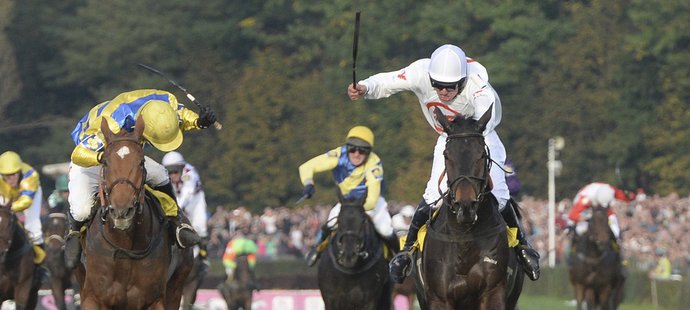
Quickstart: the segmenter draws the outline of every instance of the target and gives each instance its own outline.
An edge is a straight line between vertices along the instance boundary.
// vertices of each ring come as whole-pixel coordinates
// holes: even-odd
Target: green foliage
[[[619,167],[627,187],[641,186],[658,193],[690,194],[690,134],[688,104],[690,97],[688,6],[679,1],[525,1],[418,1],[408,0],[365,2],[338,0],[328,2],[308,0],[226,1],[83,0],[62,2],[44,1],[14,1],[0,7],[0,48],[2,79],[11,81],[1,100],[15,99],[1,104],[0,151],[12,148],[24,153],[36,165],[68,160],[72,145],[67,134],[88,108],[121,92],[136,88],[159,88],[171,91],[194,110],[183,94],[159,77],[137,67],[137,63],[149,64],[170,75],[216,111],[225,128],[187,133],[181,151],[201,172],[211,205],[262,207],[292,204],[301,192],[297,168],[305,160],[340,145],[348,129],[359,123],[373,128],[377,138],[376,152],[382,157],[385,170],[385,197],[393,201],[418,202],[428,177],[436,135],[424,121],[414,95],[402,94],[374,102],[348,100],[344,90],[352,79],[352,48],[354,11],[362,10],[356,78],[362,79],[374,73],[399,69],[419,58],[427,57],[441,43],[456,43],[488,68],[491,84],[496,88],[504,106],[503,122],[497,129],[521,177],[524,192],[537,197],[546,196],[546,140],[557,135],[565,137],[566,147],[559,155],[564,167],[557,186],[559,198],[571,196],[581,185],[594,180],[616,183],[615,167]],[[331,174],[317,176],[317,195],[309,202],[331,204],[335,200]]]

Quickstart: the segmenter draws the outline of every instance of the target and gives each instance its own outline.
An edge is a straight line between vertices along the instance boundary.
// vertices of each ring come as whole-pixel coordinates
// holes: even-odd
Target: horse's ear
[[[102,117],[101,122],[101,131],[103,134],[106,141],[110,141],[114,135],[114,133],[110,130],[107,117]]]
[[[437,120],[442,127],[445,133],[450,133],[450,122],[444,114],[443,114],[439,108],[435,108],[434,112],[436,116]]]
[[[478,121],[477,127],[478,131],[483,132],[485,129],[487,124],[491,118],[493,110],[493,103],[492,103],[489,108],[482,116]]]
[[[139,115],[136,120],[135,126],[134,127],[134,131],[135,135],[139,138],[141,138],[143,134],[145,126],[145,124],[141,115]]]

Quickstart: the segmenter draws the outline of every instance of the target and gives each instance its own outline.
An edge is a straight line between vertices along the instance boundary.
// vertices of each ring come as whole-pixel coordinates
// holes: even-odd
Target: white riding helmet
[[[445,44],[434,51],[431,56],[431,60],[429,66],[429,72],[430,78],[436,81],[444,83],[457,83],[467,76],[467,63],[466,56],[463,50],[456,46],[449,44]]]
[[[184,166],[186,163],[183,157],[179,152],[173,151],[174,152],[169,152],[165,154],[162,160],[162,164],[167,167],[174,166]]]
[[[615,199],[615,190],[609,186],[603,186],[598,188],[596,192],[592,196],[592,206],[598,206],[608,208]]]

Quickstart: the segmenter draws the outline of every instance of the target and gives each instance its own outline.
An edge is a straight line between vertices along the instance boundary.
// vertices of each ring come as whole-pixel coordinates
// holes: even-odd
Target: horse
[[[188,276],[184,284],[182,298],[182,310],[191,310],[196,300],[197,292],[201,285],[204,279],[208,272],[208,267],[204,261],[202,260],[201,256],[197,256],[194,260],[194,264],[191,271]]]
[[[514,309],[521,291],[524,275],[518,263],[516,253],[508,247],[506,224],[498,210],[498,202],[491,192],[492,187],[489,173],[492,162],[482,134],[492,114],[493,105],[479,120],[457,116],[451,121],[436,108],[435,114],[447,137],[444,153],[448,188],[448,192],[444,194],[436,216],[427,223],[427,233],[424,238],[423,250],[415,256],[415,278],[418,290],[418,299],[422,309]]]
[[[73,270],[66,267],[64,256],[64,247],[65,241],[64,237],[67,233],[69,228],[67,214],[64,212],[54,212],[49,214],[49,219],[43,227],[45,239],[45,245],[46,257],[43,264],[46,266],[50,273],[50,285],[55,302],[55,306],[61,310],[67,309],[65,301],[65,290],[70,287],[74,289],[76,295],[79,286],[73,280]]]
[[[383,250],[383,242],[375,230],[372,220],[366,213],[363,206],[364,198],[356,199],[346,199],[338,192],[341,207],[337,220],[337,227],[330,240],[328,247],[319,262],[317,274],[318,284],[326,309],[390,309],[392,305],[392,281],[389,275],[388,263],[384,257]]]
[[[169,231],[169,224],[166,220],[159,203],[145,187],[146,174],[142,138],[144,123],[139,116],[131,133],[124,129],[116,134],[110,130],[107,119],[103,119],[101,126],[106,145],[102,155],[101,177],[99,181],[101,204],[88,224],[85,236],[81,238],[82,248],[82,262],[78,269],[81,285],[81,306],[86,309],[110,309],[114,308],[141,309],[179,309],[183,284],[191,269],[193,258],[192,248],[179,249]]]
[[[5,301],[10,299],[14,300],[16,309],[34,309],[37,305],[40,282],[34,261],[34,252],[32,248],[32,243],[24,229],[10,209],[9,202],[4,196],[0,196],[0,305]]]
[[[233,273],[233,278],[229,279],[225,282],[220,284],[218,288],[225,300],[229,310],[236,310],[240,309],[247,310],[251,310],[252,308],[253,293],[251,272],[247,256],[247,254],[241,254],[236,257],[236,267]]]
[[[616,247],[613,235],[608,224],[608,208],[594,205],[591,209],[592,215],[589,222],[587,231],[580,236],[575,235],[571,252],[571,265],[569,271],[570,281],[575,290],[577,309],[581,310],[584,301],[587,305],[587,309],[617,309],[622,297],[624,278],[620,254]]]

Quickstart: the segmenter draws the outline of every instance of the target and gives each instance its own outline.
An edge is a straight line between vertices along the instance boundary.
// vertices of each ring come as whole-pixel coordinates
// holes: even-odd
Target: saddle
[[[428,230],[428,226],[438,215],[440,209],[436,209],[433,213],[428,223],[421,226],[417,234],[418,235],[417,240],[413,245],[413,250],[416,251],[423,252],[424,241]],[[519,244],[517,237],[518,230],[517,227],[510,227],[506,225],[506,233],[507,235],[508,245],[511,249]]]

